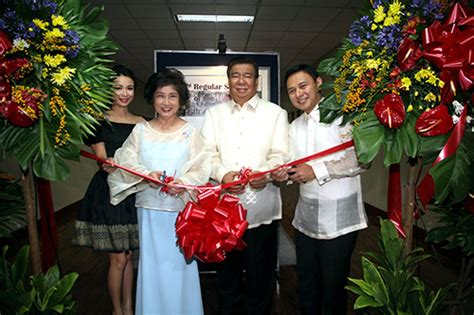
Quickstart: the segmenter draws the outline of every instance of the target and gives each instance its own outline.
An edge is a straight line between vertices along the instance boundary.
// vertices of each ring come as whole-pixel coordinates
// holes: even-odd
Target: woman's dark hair
[[[182,107],[187,106],[190,96],[187,84],[184,79],[183,74],[179,71],[175,69],[165,69],[151,75],[146,84],[144,92],[145,98],[149,104],[153,104],[154,96],[157,89],[170,85],[174,86],[179,95],[179,102]]]
[[[131,78],[134,84],[134,88],[136,89],[137,85],[137,79],[135,75],[132,70],[120,64],[116,64],[112,69],[116,74],[118,76],[122,75],[127,77]]]
[[[230,60],[227,66],[227,76],[229,79],[231,74],[230,72],[233,66],[239,64],[248,64],[252,66],[254,70],[255,74],[255,78],[258,78],[259,74],[258,67],[257,63],[252,59],[248,57],[237,57]]]
[[[284,77],[284,80],[285,88],[289,77],[294,74],[301,71],[306,73],[309,74],[315,81],[319,76],[319,74],[313,66],[306,64],[299,64],[294,66],[287,70]]]

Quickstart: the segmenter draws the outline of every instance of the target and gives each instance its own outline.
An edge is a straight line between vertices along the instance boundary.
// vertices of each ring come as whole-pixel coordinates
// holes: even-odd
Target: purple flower
[[[383,28],[377,33],[376,38],[376,44],[381,47],[387,48],[388,53],[394,53],[398,48],[402,39],[402,31],[398,25],[391,25]]]
[[[53,14],[56,12],[57,8],[57,3],[53,1],[49,0],[24,0],[24,3],[28,5],[31,9],[33,11],[37,11],[46,10],[49,14]]]
[[[441,5],[437,2],[436,2],[429,0],[413,0],[409,7],[411,12],[415,12],[413,13],[419,12],[420,15],[425,18],[434,18],[439,20],[444,18],[443,14],[440,12],[441,8]]]
[[[363,16],[358,20],[357,20],[352,24],[350,29],[349,38],[350,38],[352,43],[357,46],[361,44],[363,40],[362,39],[362,38],[366,39],[370,39],[371,35],[369,29],[370,31],[370,26],[371,22],[370,18],[367,16]]]
[[[65,33],[64,41],[66,45],[68,48],[67,49],[66,56],[73,58],[77,57],[78,51],[79,53],[80,48],[79,44],[80,38],[77,32],[70,30],[66,30]]]

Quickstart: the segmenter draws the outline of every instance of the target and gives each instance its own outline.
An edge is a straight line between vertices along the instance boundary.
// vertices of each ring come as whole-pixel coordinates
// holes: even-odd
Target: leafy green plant
[[[22,189],[19,180],[15,179],[4,172],[0,171],[0,238],[5,237],[11,237],[11,233],[20,228],[26,225],[25,214],[25,206]]]
[[[8,246],[3,247],[3,254],[0,260],[0,314],[75,314],[76,310],[75,302],[72,299],[70,292],[78,276],[78,273],[71,273],[61,278],[57,265],[52,267],[45,274],[41,273],[27,277],[29,254],[29,245],[24,245],[17,254],[12,263],[8,262],[6,258],[6,254],[8,250]]]
[[[449,302],[452,305],[451,314],[457,314],[459,311],[464,312],[464,307],[466,307],[466,302],[471,301],[474,294],[474,199],[469,194],[464,201],[449,205],[441,206],[431,206],[431,210],[440,214],[439,225],[432,229],[428,233],[428,241],[433,241],[442,244],[443,248],[450,250],[453,249],[460,249],[464,255],[462,255],[461,260],[459,274],[455,289],[454,300]]]
[[[372,260],[362,256],[362,266],[364,279],[349,278],[350,283],[345,288],[359,295],[354,304],[354,309],[368,308],[382,314],[442,314],[444,308],[443,303],[451,286],[442,288],[435,292],[427,289],[422,280],[414,275],[418,264],[430,256],[422,254],[423,248],[416,248],[406,254],[405,249],[405,240],[399,238],[395,226],[388,220],[380,219],[381,233],[378,242],[380,253],[366,253]]]

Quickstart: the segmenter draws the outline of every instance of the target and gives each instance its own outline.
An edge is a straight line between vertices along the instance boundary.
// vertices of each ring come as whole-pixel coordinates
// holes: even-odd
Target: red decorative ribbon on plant
[[[400,164],[392,164],[389,168],[388,192],[387,205],[388,219],[393,223],[397,230],[400,235],[404,238],[406,238],[406,234],[402,222],[402,204],[401,185],[400,168]]]
[[[457,150],[464,135],[466,123],[466,118],[468,107],[466,102],[460,117],[459,121],[453,130],[445,145],[432,165],[432,167],[436,165],[445,159],[456,153]],[[420,184],[417,188],[417,193],[425,209],[428,204],[433,196],[435,191],[435,186],[434,181],[431,175],[427,173]]]
[[[474,88],[474,18],[472,10],[456,2],[453,6],[447,19],[444,23],[437,21],[430,26],[423,30],[422,39],[423,49],[424,47],[423,57],[435,65],[442,71],[440,76],[445,83],[442,93],[442,103],[446,104],[451,102],[453,97],[456,93],[456,86],[459,84],[463,90],[468,90]]]

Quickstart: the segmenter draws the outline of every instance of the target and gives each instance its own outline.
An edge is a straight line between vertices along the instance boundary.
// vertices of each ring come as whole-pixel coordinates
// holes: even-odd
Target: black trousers
[[[310,314],[312,315],[316,314],[333,315],[346,314],[347,302],[347,292],[344,288],[347,282],[347,278],[350,272],[351,255],[355,247],[358,235],[358,231],[352,232],[330,240],[322,240],[311,238],[296,230],[295,244],[296,242],[297,266],[298,294],[301,312],[302,315]]]
[[[245,298],[246,314],[270,314],[271,310],[273,294],[276,282],[277,246],[277,230],[278,226],[276,220],[270,224],[261,226],[247,230],[244,235],[243,240],[248,244],[244,251],[234,251],[228,254],[226,260],[222,263],[218,264],[217,269],[219,300],[219,314],[242,314],[243,276],[243,272],[245,269],[245,286],[246,296]]]

